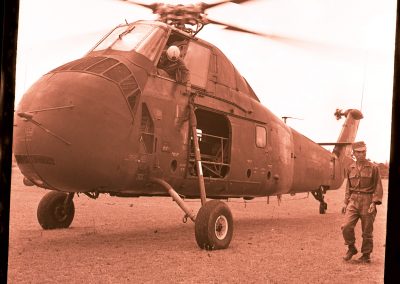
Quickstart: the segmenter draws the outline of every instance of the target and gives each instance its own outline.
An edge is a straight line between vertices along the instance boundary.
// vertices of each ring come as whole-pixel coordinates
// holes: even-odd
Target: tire
[[[198,246],[202,249],[210,250],[225,249],[229,247],[233,234],[233,220],[231,212],[228,206],[224,202],[217,200],[212,200],[205,203],[205,205],[200,208],[195,221],[195,235]]]
[[[319,212],[321,214],[325,214],[327,209],[327,203],[323,202],[320,203]]]
[[[72,200],[69,205],[65,210],[64,206],[64,202],[68,195],[64,193],[56,191],[51,191],[44,196],[39,203],[37,211],[37,217],[38,221],[42,228],[46,230],[49,229],[68,228],[73,220],[75,211],[74,204]]]

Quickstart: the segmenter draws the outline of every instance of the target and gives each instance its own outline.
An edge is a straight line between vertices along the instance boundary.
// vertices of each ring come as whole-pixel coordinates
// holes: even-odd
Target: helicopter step
[[[312,194],[316,200],[320,202],[319,213],[321,214],[325,214],[327,209],[327,204],[324,200],[324,194],[326,193],[326,189],[322,186],[321,185],[319,189],[315,191],[311,191]]]

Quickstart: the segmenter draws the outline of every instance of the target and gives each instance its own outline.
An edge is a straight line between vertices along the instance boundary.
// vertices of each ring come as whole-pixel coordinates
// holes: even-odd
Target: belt
[[[351,194],[374,194],[372,192],[368,192],[358,191],[351,191]]]

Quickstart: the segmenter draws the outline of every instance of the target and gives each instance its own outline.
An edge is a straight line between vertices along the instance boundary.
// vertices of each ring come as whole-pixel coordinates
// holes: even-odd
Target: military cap
[[[366,151],[366,143],[365,145],[364,141],[360,141],[358,142],[354,142],[352,145],[353,152],[354,151]]]

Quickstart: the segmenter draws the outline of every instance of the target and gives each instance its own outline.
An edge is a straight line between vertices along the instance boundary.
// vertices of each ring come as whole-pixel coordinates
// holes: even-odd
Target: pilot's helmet
[[[365,145],[364,141],[360,141],[358,142],[354,142],[352,145],[353,152],[354,151],[366,151],[366,143]]]
[[[172,61],[176,61],[180,56],[180,49],[176,46],[173,45],[169,47],[166,52],[168,59]]]

